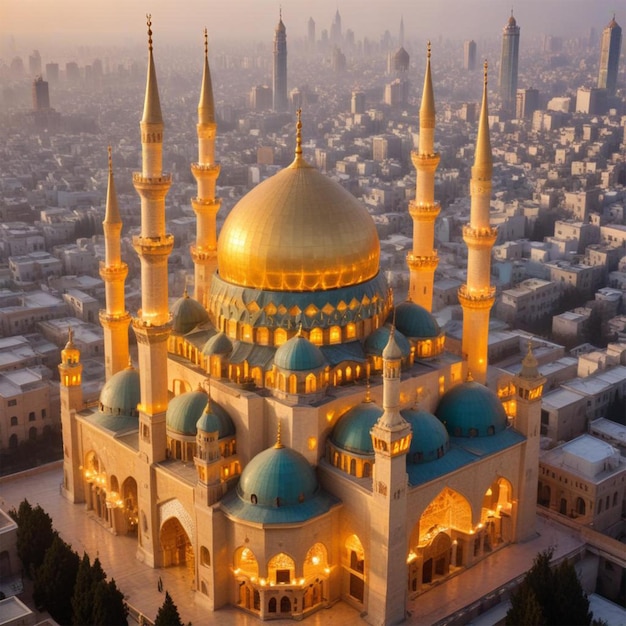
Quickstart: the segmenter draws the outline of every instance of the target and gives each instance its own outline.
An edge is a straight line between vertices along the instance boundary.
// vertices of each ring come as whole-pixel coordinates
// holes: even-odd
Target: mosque
[[[167,267],[174,237],[166,232],[165,201],[172,177],[161,168],[164,133],[150,23],[148,19],[148,75],[141,122],[142,170],[132,175],[141,203],[141,231],[132,241],[141,262],[142,303],[134,317],[125,309],[124,288],[127,266],[121,256],[121,219],[117,204],[111,154],[104,230],[106,254],[99,270],[106,287],[106,308],[99,313],[105,336],[105,380],[96,407],[83,402],[81,356],[70,335],[60,365],[64,463],[63,494],[116,533],[137,537],[137,558],[154,568],[188,567],[198,602],[210,613],[230,604],[260,619],[302,618],[341,599],[358,609],[372,625],[396,623],[405,619],[407,601],[498,550],[534,535],[542,380],[530,348],[506,398],[486,387],[489,311],[496,295],[490,283],[490,256],[497,232],[489,224],[492,163],[488,124],[486,65],[471,189],[471,218],[463,233],[468,249],[467,283],[458,290],[464,316],[462,357],[446,351],[444,335],[431,313],[435,267],[434,224],[440,208],[433,195],[438,156],[434,148],[435,112],[429,47],[420,114],[419,146],[411,156],[417,171],[416,197],[408,206],[414,225],[408,301],[395,302],[379,266],[380,244],[372,218],[355,197],[307,163],[302,154],[302,119],[298,113],[293,163],[249,192],[230,212],[217,238],[216,217],[220,204],[215,185],[221,168],[215,158],[216,125],[205,31],[204,66],[198,110],[198,161],[190,165],[198,187],[192,203],[197,217],[196,240],[190,251],[195,266],[193,297],[186,293],[169,308]],[[131,363],[128,337],[129,325],[137,336],[138,362]]]

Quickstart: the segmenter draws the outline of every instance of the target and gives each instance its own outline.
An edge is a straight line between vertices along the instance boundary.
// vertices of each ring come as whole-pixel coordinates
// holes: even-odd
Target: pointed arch
[[[241,546],[235,550],[233,557],[233,564],[236,575],[238,572],[249,577],[258,577],[259,571],[258,562],[255,555],[251,549],[245,546]]]

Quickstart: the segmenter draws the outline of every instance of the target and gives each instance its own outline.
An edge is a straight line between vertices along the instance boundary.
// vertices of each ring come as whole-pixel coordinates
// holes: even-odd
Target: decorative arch
[[[465,533],[473,532],[471,507],[468,500],[458,492],[446,487],[433,500],[423,512],[418,523],[414,529],[411,538],[411,546],[422,543],[427,543],[441,529],[455,529]]]
[[[176,518],[179,522],[186,533],[187,537],[195,537],[195,530],[193,520],[180,501],[176,499],[173,499],[166,502],[159,507],[159,524],[161,529],[170,518]]]
[[[295,562],[293,558],[284,552],[282,552],[275,555],[269,560],[267,565],[268,573],[268,579],[275,584],[291,584],[291,580],[295,578]]]
[[[361,604],[364,602],[365,579],[365,554],[362,543],[357,535],[353,534],[348,537],[344,545],[343,566],[347,573],[347,593],[351,599]]]
[[[195,562],[193,548],[190,538],[178,517],[170,517],[161,525],[160,532],[160,541],[164,567],[186,565],[191,574],[195,570],[194,566]]]
[[[243,574],[249,577],[258,577],[259,573],[259,568],[257,559],[253,552],[249,547],[241,546],[235,550],[233,558],[233,563],[235,570],[235,574]]]
[[[303,574],[305,578],[313,577],[321,575],[325,573],[325,570],[328,566],[328,553],[324,544],[319,542],[312,545],[307,552],[303,565]]]

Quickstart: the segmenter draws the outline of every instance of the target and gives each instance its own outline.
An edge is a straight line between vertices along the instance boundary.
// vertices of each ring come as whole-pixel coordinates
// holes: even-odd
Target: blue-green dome
[[[410,301],[405,301],[395,307],[394,311],[390,315],[387,321],[392,322],[395,315],[395,326],[404,336],[412,339],[431,338],[438,337],[441,333],[441,329],[432,314],[423,307]]]
[[[236,431],[233,421],[227,412],[218,404],[210,399],[209,402],[200,418],[198,420],[196,426],[197,430],[207,432],[218,432],[218,440],[227,437],[234,436]]]
[[[383,352],[388,345],[391,328],[391,324],[387,324],[377,329],[366,338],[365,345],[365,349],[366,353],[378,356],[382,356]],[[406,357],[410,354],[411,348],[407,339],[400,331],[394,330],[394,338],[396,343],[402,354],[402,358]]]
[[[314,470],[305,457],[293,449],[282,446],[275,446],[261,452],[252,459],[245,468],[241,475],[238,487],[238,495],[245,502],[263,506],[291,506],[301,504],[313,497],[318,489],[318,485]]]
[[[324,356],[319,348],[303,336],[296,335],[279,347],[276,351],[274,358],[274,364],[281,369],[289,371],[314,371],[324,367],[327,363]]]
[[[446,427],[451,436],[467,437],[492,435],[501,431],[507,427],[507,417],[501,402],[494,392],[473,380],[457,385],[446,392],[441,399],[437,408],[436,414]]]
[[[449,450],[449,436],[443,423],[435,416],[427,411],[420,409],[404,409],[400,413],[411,426],[412,430],[412,436],[410,448],[407,457],[407,463],[425,463],[439,458]]]
[[[227,355],[232,353],[233,349],[233,344],[229,337],[223,332],[219,332],[206,341],[201,353],[206,356],[215,355]]]
[[[383,413],[383,409],[374,403],[365,401],[347,411],[337,422],[332,432],[331,439],[332,443],[337,447],[348,452],[352,452],[358,454],[369,455],[374,453],[370,431]]]
[[[208,397],[205,391],[201,390],[189,391],[172,398],[168,405],[166,415],[166,424],[168,429],[185,436],[196,436],[196,425],[200,417],[207,406],[208,401]]]
[[[183,335],[189,332],[200,324],[205,323],[209,319],[207,311],[204,308],[198,301],[192,298],[186,293],[175,302],[171,309],[172,319],[172,328],[173,332]]]
[[[129,367],[114,374],[105,384],[100,394],[100,409],[101,413],[114,416],[129,417],[138,417],[138,411],[137,406],[140,402],[140,381],[139,372],[133,368]]]

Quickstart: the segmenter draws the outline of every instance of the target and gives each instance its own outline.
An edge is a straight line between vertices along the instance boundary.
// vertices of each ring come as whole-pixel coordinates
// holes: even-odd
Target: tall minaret
[[[130,322],[130,313],[125,309],[124,285],[128,270],[127,264],[121,260],[121,239],[122,221],[120,216],[115,187],[112,165],[111,147],[108,146],[108,185],[105,216],[103,223],[105,246],[105,260],[100,263],[100,275],[105,285],[105,309],[101,310],[99,316],[104,335],[105,372],[107,380],[114,374],[128,366],[129,358],[129,346],[128,329]]]
[[[489,132],[487,96],[487,62],[484,62],[484,73],[483,97],[478,129],[474,164],[472,168],[470,187],[471,201],[470,222],[463,230],[463,236],[468,248],[467,283],[460,287],[458,294],[463,310],[463,327],[462,350],[468,361],[468,371],[476,381],[484,384],[486,380],[488,348],[489,314],[495,299],[495,288],[490,285],[491,252],[497,236],[497,230],[490,225],[490,203],[492,184],[492,156]]]
[[[141,199],[141,234],[134,237],[133,243],[141,262],[142,307],[132,322],[137,337],[141,395],[139,410],[139,460],[137,478],[140,515],[140,558],[152,566],[159,565],[154,561],[159,553],[158,520],[150,501],[156,496],[152,464],[164,460],[166,455],[166,411],[168,398],[167,369],[167,340],[172,328],[168,307],[168,257],[173,247],[175,237],[165,232],[165,198],[171,183],[171,175],[162,172],[162,157],[163,125],[152,47],[151,17],[147,15],[149,51],[147,82],[143,114],[140,124],[142,147],[142,171],[133,174],[133,183]]]
[[[434,150],[435,108],[430,65],[431,47],[429,41],[427,49],[427,61],[423,92],[420,110],[420,126],[418,151],[412,151],[412,161],[417,171],[415,200],[409,203],[409,212],[413,220],[413,252],[406,256],[410,274],[410,280],[408,298],[431,312],[432,306],[434,275],[438,262],[437,252],[434,248],[434,223],[440,211],[440,204],[434,200],[435,174],[441,156]]]
[[[406,468],[406,456],[410,446],[412,434],[410,426],[400,414],[401,351],[395,339],[393,327],[388,342],[383,352],[383,414],[371,430],[371,436],[375,454],[371,518],[372,536],[380,539],[371,542],[371,557],[369,567],[369,582],[368,621],[373,624],[395,624],[405,620],[407,581],[407,501],[408,479]]]
[[[275,29],[274,46],[273,87],[273,110],[280,112],[286,111],[288,107],[287,92],[287,53],[286,30],[285,26],[282,20],[282,10],[280,10],[279,17],[279,22]]]
[[[197,217],[197,233],[196,242],[190,247],[195,269],[195,289],[194,298],[206,307],[206,297],[209,289],[211,278],[217,266],[217,251],[216,216],[220,206],[220,201],[216,196],[216,181],[220,171],[220,165],[215,162],[215,138],[217,126],[215,119],[212,84],[208,60],[208,51],[207,30],[204,29],[204,66],[198,111],[197,133],[198,137],[198,162],[191,164],[191,171],[197,182],[198,194],[192,201],[193,209]]]

